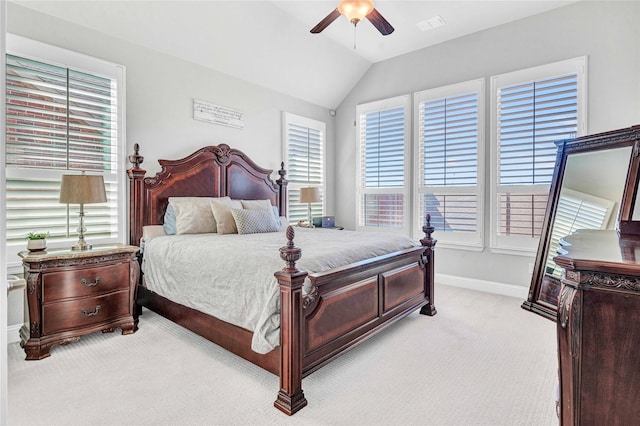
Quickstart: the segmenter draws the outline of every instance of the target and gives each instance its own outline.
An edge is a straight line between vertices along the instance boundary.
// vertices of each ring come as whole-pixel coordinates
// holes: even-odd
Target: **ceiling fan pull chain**
[[[357,27],[358,26],[354,25],[354,44],[353,46],[355,52],[356,49],[357,33]]]

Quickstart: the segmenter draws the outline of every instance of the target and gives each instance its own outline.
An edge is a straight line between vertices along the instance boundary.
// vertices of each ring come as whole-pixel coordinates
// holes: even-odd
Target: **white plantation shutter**
[[[557,148],[553,141],[575,137],[577,133],[578,110],[577,101],[577,73],[541,80],[499,88],[498,93],[499,113],[500,185],[532,185],[539,184],[550,185],[553,174]]]
[[[324,211],[324,145],[325,123],[288,113],[284,113],[284,117],[286,133],[286,154],[287,162],[285,166],[287,170],[288,188],[288,217],[291,222],[308,219],[308,205],[299,202],[300,196],[300,188],[307,187],[320,187],[321,202],[311,203],[312,217],[322,216]]]
[[[480,184],[482,165],[482,136],[481,103],[483,88],[482,79],[469,82],[428,90],[416,93],[417,117],[416,145],[418,177],[415,226],[419,236],[427,213],[431,216],[431,224],[440,232],[438,238],[442,245],[451,244],[482,247],[482,197]]]
[[[123,75],[120,67],[70,52],[15,37],[17,48],[26,47],[27,54],[6,54],[6,228],[9,259],[25,247],[25,235],[32,231],[49,232],[48,245],[52,247],[69,245],[77,239],[79,205],[59,204],[60,183],[62,174],[78,174],[82,171],[103,176],[108,199],[106,203],[85,205],[86,236],[92,243],[117,242],[122,239],[124,224],[123,187],[124,174],[118,161],[123,147],[120,106],[122,95],[119,90],[123,85]],[[91,73],[85,68],[59,64],[51,58],[59,54],[67,59],[70,54],[84,65],[96,61],[99,72]],[[41,53],[46,59],[34,59],[31,50]],[[111,72],[104,74],[105,67]]]
[[[611,200],[604,199],[587,194],[572,190],[568,188],[563,188],[558,201],[556,216],[553,227],[546,266],[546,273],[560,279],[562,272],[562,268],[558,267],[553,260],[560,246],[559,242],[561,238],[571,234],[580,229],[605,229],[612,213],[615,202]]]
[[[528,251],[535,250],[541,232],[549,190],[554,170],[557,148],[554,141],[576,137],[585,127],[584,99],[585,95],[585,58],[571,60],[498,76],[492,78],[492,90],[494,97],[495,128],[494,132],[496,152],[494,167],[495,172],[494,181],[492,247]]]
[[[357,228],[362,230],[371,229],[383,229],[407,232],[408,228],[407,158],[408,118],[408,105],[411,99],[407,96],[358,106],[359,135],[358,139],[359,169],[358,211]]]

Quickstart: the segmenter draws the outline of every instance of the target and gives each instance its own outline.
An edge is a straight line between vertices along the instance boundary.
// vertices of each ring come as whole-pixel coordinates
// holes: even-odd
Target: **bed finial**
[[[294,242],[295,232],[292,226],[290,225],[286,228],[287,246],[280,248],[280,255],[282,259],[286,262],[286,267],[282,271],[286,273],[294,273],[299,271],[296,265],[296,261],[298,261],[301,257],[301,249],[295,246]]]
[[[278,173],[280,175],[280,179],[283,180],[284,180],[287,173],[287,172],[284,167],[284,162],[285,161],[281,162],[281,167]]]
[[[431,218],[430,214],[426,214],[426,223],[423,227],[422,229],[425,234],[427,239],[431,240],[431,234],[435,231],[435,227],[431,225]]]
[[[133,169],[140,169],[140,164],[142,164],[144,159],[144,157],[140,155],[139,154],[139,144],[135,142],[134,147],[134,154],[128,157],[129,161],[133,164]]]

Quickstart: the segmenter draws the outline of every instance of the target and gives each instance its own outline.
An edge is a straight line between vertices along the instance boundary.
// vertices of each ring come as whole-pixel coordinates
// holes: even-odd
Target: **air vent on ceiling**
[[[439,16],[435,16],[435,17],[422,21],[416,24],[419,29],[423,31],[427,31],[441,26],[445,25],[446,23],[443,18]]]

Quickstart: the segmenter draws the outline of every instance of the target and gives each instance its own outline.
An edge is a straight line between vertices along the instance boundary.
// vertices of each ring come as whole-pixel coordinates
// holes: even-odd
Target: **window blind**
[[[323,216],[324,204],[324,123],[316,122],[287,113],[286,123],[287,163],[288,192],[289,196],[288,215],[290,222],[308,219],[308,207],[306,203],[299,203],[301,187],[320,187],[321,201],[317,203],[311,203],[312,216]]]
[[[23,245],[26,234],[35,230],[50,233],[50,241],[72,240],[77,236],[78,207],[58,203],[61,175],[69,171],[86,171],[103,174],[108,198],[107,204],[85,205],[86,237],[118,238],[118,232],[118,107],[117,80],[14,55],[6,55],[6,159],[7,241],[9,245]]]
[[[430,214],[432,223],[436,230],[450,232],[479,232],[478,213],[478,151],[479,129],[479,92],[465,93],[432,99],[428,99],[428,91],[420,97],[427,98],[418,104],[419,172],[421,200],[419,210],[418,219],[422,221],[426,214]],[[447,239],[446,235],[441,238]]]
[[[551,184],[557,149],[553,142],[556,140],[572,138],[577,134],[577,74],[569,74],[556,77],[503,87],[498,91],[500,164],[499,173],[501,185]]]
[[[359,217],[360,226],[371,227],[396,228],[403,228],[405,212],[405,198],[404,193],[396,191],[405,188],[405,110],[404,106],[376,110],[362,114],[360,118],[360,181],[361,193]]]

